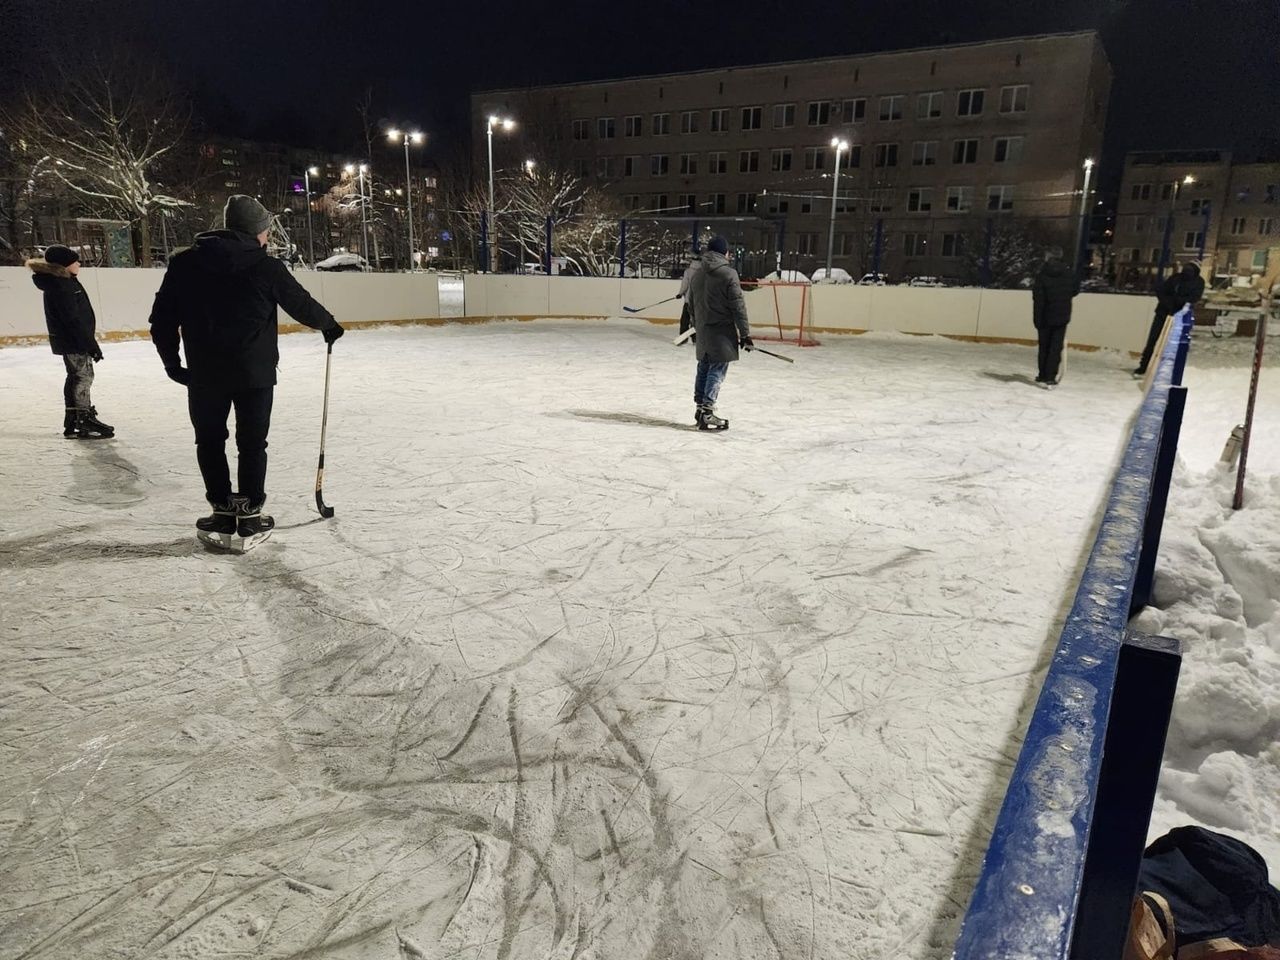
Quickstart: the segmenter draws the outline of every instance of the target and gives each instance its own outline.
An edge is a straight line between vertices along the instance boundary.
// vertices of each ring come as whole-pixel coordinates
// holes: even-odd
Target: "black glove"
[[[345,334],[345,329],[335,321],[334,326],[324,329],[322,332],[325,342],[331,344]]]
[[[165,368],[166,375],[172,380],[185,386],[190,384],[191,380],[190,371],[179,364],[167,365]]]
[[[685,294],[679,293],[678,293],[675,298],[676,299],[683,299],[684,295]]]
[[[752,339],[749,335],[740,339],[739,343],[739,347],[749,351],[755,347]]]
[[[103,361],[103,354],[98,344],[95,341],[92,346],[88,351],[90,358],[95,362]]]

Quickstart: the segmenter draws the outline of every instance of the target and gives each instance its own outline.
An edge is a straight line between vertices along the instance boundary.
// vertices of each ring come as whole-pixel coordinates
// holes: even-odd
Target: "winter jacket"
[[[683,273],[677,297],[684,300],[682,307],[679,328],[681,334],[685,333],[692,324],[692,312],[687,298],[690,292],[693,276],[701,270],[701,261],[700,257],[693,260]]]
[[[1070,322],[1072,310],[1072,300],[1078,292],[1078,283],[1069,268],[1059,259],[1045,262],[1035,279],[1032,287],[1034,324],[1037,329],[1063,327]]]
[[[198,235],[194,245],[172,255],[150,316],[151,337],[166,367],[180,365],[179,344],[183,345],[192,384],[236,389],[274,386],[278,361],[278,307],[282,307],[295,321],[322,331],[336,325],[333,316],[310,296],[279,259],[272,258],[253,236],[221,229]]]
[[[702,254],[702,268],[691,276],[689,301],[692,309],[697,341],[697,358],[717,362],[730,362],[739,359],[739,340],[750,335],[747,313],[738,275],[724,255],[708,250]]]
[[[1179,311],[1188,303],[1193,305],[1201,299],[1204,293],[1205,283],[1197,268],[1187,265],[1180,273],[1170,276],[1160,286],[1157,293],[1160,310],[1167,314]]]
[[[33,284],[43,292],[44,311],[51,350],[55,355],[86,354],[96,357],[102,356],[96,340],[96,317],[86,291],[77,278],[64,267],[39,259],[26,260],[27,267],[33,271]]]

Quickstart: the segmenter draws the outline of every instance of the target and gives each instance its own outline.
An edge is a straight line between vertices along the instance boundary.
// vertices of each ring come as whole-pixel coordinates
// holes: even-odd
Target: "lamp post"
[[[500,126],[504,130],[509,131],[515,127],[515,121],[510,118],[500,118],[494,114],[487,117],[486,128],[488,155],[488,176],[489,198],[488,212],[489,244],[492,249],[486,252],[488,261],[487,265],[489,272],[493,272],[493,250],[496,250],[494,183],[493,144],[493,132],[495,127]]]
[[[318,168],[313,166],[304,169],[304,180],[306,197],[307,219],[309,250],[309,259],[313,270],[315,263],[314,250],[314,240],[312,224],[312,215],[310,181],[310,175],[318,175]]]
[[[1079,277],[1081,263],[1086,234],[1086,221],[1088,206],[1089,189],[1092,171],[1095,163],[1092,158],[1086,158],[1083,163],[1084,177],[1081,198],[1079,219],[1073,261],[1073,272]]]
[[[828,282],[832,282],[832,268],[834,245],[835,216],[836,212],[840,163],[842,153],[850,148],[848,141],[838,138],[833,138],[830,143],[836,150],[832,197],[829,222],[829,229],[826,272],[826,278]]]
[[[421,132],[402,132],[394,129],[388,132],[388,137],[393,141],[401,139],[404,147],[406,180],[406,198],[409,241],[409,261],[410,273],[416,269],[415,244],[411,190],[411,178],[409,160],[409,143],[420,144],[424,141],[425,137]]]
[[[1188,174],[1180,181],[1175,182],[1172,187],[1167,215],[1160,261],[1158,267],[1158,278],[1163,279],[1165,269],[1171,256],[1171,243],[1176,202],[1184,185],[1190,185],[1196,182],[1194,176]]]

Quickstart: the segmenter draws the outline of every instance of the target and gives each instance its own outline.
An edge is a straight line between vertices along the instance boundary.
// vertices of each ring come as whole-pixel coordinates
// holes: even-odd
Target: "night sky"
[[[1280,147],[1280,0],[930,0],[679,2],[652,0],[629,2],[360,3],[331,0],[56,0],[42,4],[0,0],[0,18],[18,59],[0,47],[11,82],[17,62],[40,50],[71,59],[92,40],[124,43],[161,60],[195,93],[198,113],[218,132],[344,149],[360,142],[356,101],[371,87],[374,119],[418,124],[430,133],[437,156],[469,149],[467,95],[470,90],[706,68],[1088,28],[1100,29],[1115,73],[1105,162],[1114,180],[1124,150],[1229,146],[1247,155]]]

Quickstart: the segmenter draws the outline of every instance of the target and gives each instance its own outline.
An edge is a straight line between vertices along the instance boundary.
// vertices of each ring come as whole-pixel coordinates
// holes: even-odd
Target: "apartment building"
[[[1126,156],[1112,247],[1117,281],[1123,285],[1144,286],[1157,275],[1190,260],[1200,261],[1206,280],[1264,274],[1273,250],[1280,247],[1280,163],[1240,163],[1226,150],[1136,151]]]
[[[781,254],[784,265],[807,271],[825,263],[836,159],[832,138],[843,139],[835,211],[834,264],[858,275],[870,268],[878,250],[881,268],[893,278],[922,274],[958,276],[967,256],[993,229],[1028,230],[1068,247],[1076,233],[1083,160],[1100,154],[1111,70],[1096,33],[1079,32],[842,57],[603,81],[474,93],[471,102],[478,169],[485,167],[485,117],[497,115],[516,119],[514,132],[493,138],[498,176],[528,159],[552,163],[597,181],[620,201],[629,218],[709,223],[749,253]]]

